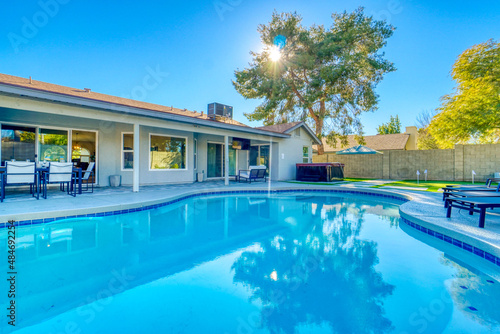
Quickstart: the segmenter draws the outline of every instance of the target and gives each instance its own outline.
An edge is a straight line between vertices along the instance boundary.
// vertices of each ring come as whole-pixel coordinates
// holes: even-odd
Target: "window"
[[[35,128],[22,127],[18,126],[2,125],[1,134],[1,161],[3,166],[5,161],[15,160],[22,161],[28,160],[35,161]]]
[[[194,139],[194,153],[193,166],[196,171],[197,168],[197,139]]]
[[[303,163],[309,163],[309,147],[307,146],[303,146]]]
[[[67,162],[69,158],[68,157],[68,131],[64,130],[46,129],[39,129],[39,160],[42,161]]]
[[[122,170],[133,170],[134,166],[133,167],[134,145],[134,141],[133,134],[131,133],[122,133]]]
[[[294,132],[295,137],[300,137],[301,132],[299,131],[301,131],[299,127],[298,130],[297,128]]]
[[[150,170],[156,170],[169,169],[171,170],[186,169],[186,147],[187,139],[180,137],[174,137],[158,135],[150,135]]]

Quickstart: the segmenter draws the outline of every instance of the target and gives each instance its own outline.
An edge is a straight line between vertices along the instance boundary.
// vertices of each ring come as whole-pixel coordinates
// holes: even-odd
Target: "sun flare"
[[[275,46],[272,46],[270,50],[270,59],[274,62],[276,62],[280,60],[281,58],[281,53],[279,48]]]

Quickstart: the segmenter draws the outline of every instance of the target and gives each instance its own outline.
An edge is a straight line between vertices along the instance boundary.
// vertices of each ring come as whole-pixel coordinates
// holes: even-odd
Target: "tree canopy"
[[[435,149],[439,149],[439,146],[436,141],[434,137],[430,134],[429,130],[429,126],[435,114],[434,112],[426,111],[422,111],[417,117],[417,125],[416,123],[418,134],[417,149],[422,150]]]
[[[266,25],[262,24],[258,28],[264,48],[261,52],[250,52],[253,58],[248,68],[235,71],[234,86],[240,94],[249,99],[263,99],[263,101],[253,112],[245,114],[249,120],[261,120],[267,125],[302,120],[309,124],[320,139],[324,137],[331,143],[336,143],[338,138],[346,145],[348,134],[362,135],[361,112],[376,110],[377,96],[374,90],[377,83],[381,81],[383,74],[395,70],[393,64],[384,58],[384,54],[379,52],[393,32],[394,27],[365,15],[362,7],[351,13],[332,14],[333,23],[329,29],[321,25],[307,28],[301,25],[301,17],[296,13],[274,13],[270,22]],[[318,150],[319,155],[323,153],[322,144]]]
[[[451,70],[452,77],[457,83],[454,94],[442,96],[442,104],[438,109],[439,113],[432,119],[429,129],[441,147],[452,147],[457,143],[480,142],[497,143],[500,138],[500,43],[490,40],[473,46],[459,55]]]
[[[392,134],[401,133],[401,122],[397,114],[394,118],[391,114],[390,119],[389,123],[384,123],[381,125],[377,127],[377,133],[380,134]]]

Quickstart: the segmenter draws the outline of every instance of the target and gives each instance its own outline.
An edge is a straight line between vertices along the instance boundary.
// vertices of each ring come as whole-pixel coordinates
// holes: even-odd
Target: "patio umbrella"
[[[383,154],[383,153],[372,149],[368,147],[362,145],[358,145],[358,146],[351,147],[340,151],[337,151],[336,154]]]

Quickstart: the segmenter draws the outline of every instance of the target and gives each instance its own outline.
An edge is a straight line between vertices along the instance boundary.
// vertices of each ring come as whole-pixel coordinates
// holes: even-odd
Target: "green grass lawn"
[[[372,188],[382,188],[388,186],[404,187],[415,188],[421,188],[422,191],[426,191],[437,192],[441,188],[447,185],[472,185],[471,182],[445,181],[420,181],[418,185],[416,180],[402,180],[380,185],[372,186]],[[290,181],[286,181],[290,183],[295,183],[317,185],[338,185],[339,183],[350,182],[358,182],[362,181],[375,180],[373,179],[349,178],[345,178],[345,179],[332,182],[310,182]],[[481,181],[479,182],[475,182],[475,185],[482,185],[485,183]]]
[[[381,188],[387,186],[407,187],[416,188],[421,188],[426,191],[437,192],[441,188],[447,185],[472,185],[472,182],[444,181],[421,181],[417,184],[417,180],[402,180],[398,181],[381,185],[375,186],[373,187]],[[485,182],[475,182],[474,185],[483,185]]]

